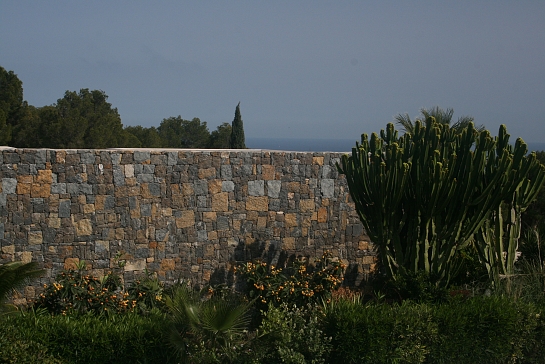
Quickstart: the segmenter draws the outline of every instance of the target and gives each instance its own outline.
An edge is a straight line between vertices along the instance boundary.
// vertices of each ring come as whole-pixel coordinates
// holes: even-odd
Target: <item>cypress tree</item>
[[[240,108],[240,101],[236,108],[234,120],[233,119],[230,141],[230,149],[246,149],[245,143],[245,139],[243,126],[243,122],[241,117]]]

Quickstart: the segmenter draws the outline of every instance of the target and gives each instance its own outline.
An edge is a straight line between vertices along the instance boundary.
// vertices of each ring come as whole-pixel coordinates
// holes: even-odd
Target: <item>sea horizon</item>
[[[350,152],[356,145],[356,141],[360,142],[360,138],[348,139],[298,138],[260,138],[246,137],[246,146],[250,149],[262,149],[286,151],[317,152]],[[529,152],[534,151],[545,151],[545,142],[527,142]]]

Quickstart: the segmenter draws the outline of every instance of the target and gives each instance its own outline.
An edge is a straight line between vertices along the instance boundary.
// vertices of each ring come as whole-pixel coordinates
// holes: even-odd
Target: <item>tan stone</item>
[[[24,263],[30,263],[32,260],[32,252],[27,251],[23,251],[21,255],[21,261]]]
[[[317,220],[320,224],[321,223],[327,222],[327,208],[325,207],[320,207],[318,210],[317,216]]]
[[[297,222],[297,215],[294,213],[286,213],[284,218],[285,226],[288,227],[294,227],[298,225]]]
[[[50,196],[51,192],[51,185],[49,184],[32,184],[31,187],[31,197],[34,198],[47,198]]]
[[[142,271],[146,269],[146,260],[144,259],[139,259],[137,260],[127,261],[127,262],[124,267],[124,271]]]
[[[361,250],[369,250],[369,242],[365,241],[359,241],[358,245],[358,249]]]
[[[212,202],[211,207],[213,211],[228,211],[228,192],[221,192],[223,193],[219,193],[212,195]]]
[[[288,186],[288,192],[299,192],[300,190],[300,183],[298,182],[289,182],[287,188]]]
[[[311,218],[307,216],[303,216],[301,220],[301,226],[307,228],[311,226]]]
[[[84,204],[83,207],[83,212],[86,214],[94,213],[95,211],[95,206],[92,204]]]
[[[204,253],[204,257],[209,258],[215,257],[214,256],[214,246],[212,244],[208,244],[205,246]]]
[[[317,157],[313,157],[313,162],[311,163],[316,164],[321,166],[322,164],[323,166],[324,158],[323,156],[319,156]]]
[[[248,196],[248,197],[246,201],[246,210],[251,211],[268,211],[268,197],[266,196]]]
[[[61,227],[61,219],[57,217],[50,217],[46,219],[46,221],[47,225],[52,228],[57,228],[57,229]]]
[[[265,228],[267,225],[267,217],[258,217],[257,223],[257,227],[260,228]]]
[[[216,169],[214,168],[207,168],[205,169],[199,169],[198,171],[198,175],[199,179],[206,179],[211,177],[215,177],[216,173]]]
[[[101,248],[101,250],[109,251],[110,245],[108,241],[103,241],[97,240],[95,243],[96,246],[100,246]]]
[[[78,265],[80,261],[80,259],[76,257],[72,258],[66,258],[64,262],[64,269],[67,270],[76,270]]]
[[[262,179],[265,180],[274,180],[275,178],[275,167],[272,165],[263,165],[262,168]]]
[[[31,175],[20,175],[18,176],[17,177],[17,183],[30,184],[33,182],[33,176]]]
[[[92,234],[92,224],[91,220],[87,219],[83,219],[74,223],[74,226],[76,231],[76,235],[79,236],[88,236]]]
[[[282,239],[282,249],[285,250],[295,250],[295,238],[291,237],[287,237]]]
[[[203,212],[203,220],[206,221],[215,221],[217,217],[217,213],[215,212]]]
[[[314,200],[310,199],[301,199],[299,202],[299,207],[300,211],[304,213],[313,212],[315,208],[315,204]]]
[[[166,258],[164,259],[162,259],[160,265],[160,269],[166,271],[171,271],[175,270],[175,263],[174,259]]]
[[[214,180],[210,180],[208,183],[208,187],[210,195],[211,194],[216,194],[221,192],[222,190],[222,180],[216,179]]]
[[[38,232],[29,232],[28,235],[28,244],[31,245],[38,245],[42,244],[43,240],[43,236],[41,231],[36,231]]]
[[[179,228],[185,228],[190,227],[195,225],[195,218],[194,211],[192,210],[182,211],[182,215],[180,218],[176,218],[176,227]]]
[[[59,163],[65,163],[66,153],[66,151],[61,151],[57,150],[56,153],[56,162]]]
[[[97,195],[95,198],[95,209],[101,211],[105,210],[104,209],[105,200],[107,196],[105,195]]]
[[[182,188],[182,194],[185,196],[189,196],[194,194],[194,190],[192,184],[190,183],[183,183]]]
[[[208,233],[208,240],[217,240],[218,238],[218,233],[215,231],[211,231],[209,232]]]
[[[116,228],[115,231],[115,239],[119,240],[123,240],[125,236],[125,230],[122,228]]]
[[[52,171],[50,170],[38,170],[37,173],[36,178],[36,182],[40,184],[51,184],[52,182]]]
[[[18,182],[16,188],[16,193],[20,195],[26,195],[30,194],[31,190],[31,184],[26,183],[22,183]]]
[[[362,261],[364,265],[365,264],[371,264],[375,263],[376,259],[376,257],[372,256],[364,256]]]
[[[15,245],[10,245],[6,246],[3,246],[1,249],[4,254],[9,254],[14,255],[15,253]]]

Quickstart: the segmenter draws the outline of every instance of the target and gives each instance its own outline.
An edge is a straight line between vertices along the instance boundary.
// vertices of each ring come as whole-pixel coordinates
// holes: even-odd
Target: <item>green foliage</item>
[[[244,129],[240,111],[240,102],[236,105],[235,116],[232,123],[232,127],[229,147],[232,149],[246,149],[245,140]]]
[[[162,146],[169,148],[206,148],[209,142],[210,135],[207,126],[207,122],[201,122],[199,118],[195,118],[190,121],[182,119],[180,115],[179,117],[171,117],[163,120],[157,130],[162,141]]]
[[[172,326],[170,341],[181,358],[186,362],[205,363],[234,362],[235,358],[243,351],[244,345],[248,340],[246,331],[250,322],[249,310],[252,303],[243,302],[234,296],[223,297],[219,296],[206,297],[184,284],[179,284],[170,296],[166,296],[166,305],[171,316]]]
[[[12,128],[18,124],[20,110],[23,104],[23,92],[22,83],[14,72],[5,70],[4,68],[0,66],[0,145],[8,145],[12,137]]]
[[[228,123],[223,123],[218,126],[216,130],[211,133],[210,138],[209,144],[208,148],[213,149],[229,149],[230,145],[230,140],[232,129],[231,125]]]
[[[284,303],[301,306],[329,299],[332,291],[341,285],[345,266],[337,260],[333,259],[329,252],[325,252],[321,258],[311,265],[307,261],[299,259],[294,260],[285,270],[262,262],[254,263],[250,262],[242,264],[236,267],[235,272],[241,275],[247,282],[248,294],[250,299],[255,299],[259,306],[265,307],[270,303],[277,305]]]
[[[388,124],[386,131],[381,131],[381,137],[373,132],[370,141],[366,134],[362,135],[361,145],[353,149],[351,156],[343,156],[339,170],[346,175],[350,193],[361,221],[379,253],[381,268],[392,280],[409,272],[424,271],[434,278],[438,286],[447,287],[460,266],[455,253],[472,243],[475,234],[483,225],[493,211],[497,211],[503,201],[530,200],[545,177],[545,172],[533,155],[526,156],[526,146],[520,138],[513,149],[508,143],[509,137],[504,126],[500,127],[499,136],[493,140],[488,131],[478,132],[471,123],[461,131],[451,129],[448,125],[437,123],[434,118],[428,118],[424,126],[417,120],[413,133],[407,133],[400,137],[392,124]],[[481,260],[496,266],[491,257],[501,256],[500,245],[485,239],[478,248]]]
[[[325,363],[328,355],[332,348],[331,338],[326,336],[321,327],[322,313],[316,306],[308,305],[302,307],[292,306],[284,303],[278,307],[269,304],[268,310],[263,313],[263,319],[258,331],[260,338],[253,343],[254,361],[270,363],[290,363],[294,364],[317,363]]]
[[[454,112],[453,108],[448,108],[445,110],[437,106],[427,109],[424,108],[420,109],[421,114],[415,121],[425,122],[426,119],[433,117],[438,123],[448,125],[453,129],[460,132],[469,125],[469,123],[474,121],[474,118],[470,116],[462,116],[452,125],[452,119]],[[404,114],[399,114],[395,117],[396,123],[402,127],[406,133],[413,134],[415,127],[415,122],[411,120],[410,116],[406,113]],[[477,127],[477,131],[484,131],[485,127],[481,125]]]
[[[448,298],[448,290],[444,287],[438,287],[435,283],[436,280],[429,276],[429,274],[423,271],[416,272],[418,273],[408,272],[393,279],[388,279],[378,290],[386,294],[386,298],[395,300],[400,302],[406,300],[411,300],[422,303],[437,303],[446,301]]]
[[[0,313],[7,310],[8,306],[5,305],[5,301],[9,298],[9,294],[26,283],[32,278],[40,276],[43,272],[43,270],[37,269],[37,263],[33,262],[28,263],[18,262],[10,262],[0,266]]]
[[[30,312],[23,315],[13,315],[3,320],[0,326],[0,362],[13,363],[117,363],[176,363],[173,353],[166,346],[169,321],[165,315],[154,311],[151,315],[145,316],[132,313],[95,317],[90,314],[76,317],[62,316],[52,316],[39,312]]]
[[[141,126],[127,126],[123,130],[133,136],[135,139],[131,138],[128,147],[139,148],[160,148],[163,146],[163,142],[156,128],[155,127],[145,128]]]

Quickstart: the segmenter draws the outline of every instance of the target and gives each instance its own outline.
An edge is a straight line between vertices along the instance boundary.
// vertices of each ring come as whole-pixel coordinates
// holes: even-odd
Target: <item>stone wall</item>
[[[48,272],[36,285],[37,291],[63,268],[74,268],[76,263],[84,260],[88,268],[100,276],[117,267],[127,282],[147,269],[166,281],[173,281],[181,277],[190,279],[197,285],[225,282],[234,263],[260,257],[274,264],[290,256],[318,257],[327,249],[350,265],[347,278],[355,285],[373,268],[375,260],[368,241],[350,200],[344,177],[338,175],[335,165],[341,153],[310,153],[252,150],[136,150],[120,149],[96,150],[43,150],[2,148],[0,159],[0,263],[17,260],[39,262]],[[27,288],[27,296],[35,295],[35,288]],[[119,262],[126,264],[119,269]]]

